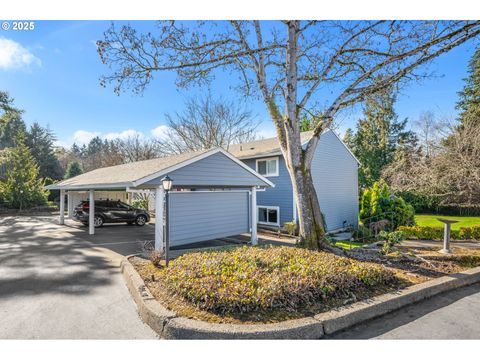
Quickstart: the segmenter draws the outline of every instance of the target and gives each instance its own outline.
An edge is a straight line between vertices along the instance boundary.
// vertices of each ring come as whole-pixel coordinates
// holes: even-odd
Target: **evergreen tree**
[[[77,176],[83,173],[82,167],[78,161],[73,161],[69,163],[65,172],[64,178],[67,179]]]
[[[10,147],[13,147],[19,137],[23,138],[26,133],[26,127],[21,116],[23,112],[13,106],[13,100],[7,92],[0,91],[0,150]]]
[[[362,188],[371,186],[372,184],[380,179],[382,169],[393,161],[396,152],[415,147],[416,141],[416,137],[414,133],[406,130],[407,120],[399,121],[394,109],[396,98],[393,91],[389,90],[369,97],[366,102],[364,108],[364,118],[359,120],[357,124],[355,133],[350,129],[347,130],[344,139],[346,143],[361,163],[359,170],[359,183]]]
[[[473,121],[477,124],[480,124],[480,47],[477,48],[468,65],[468,76],[465,80],[465,84],[462,90],[458,93],[459,97],[459,101],[457,103],[457,108],[461,111],[459,115],[459,119],[462,124],[468,119]]]
[[[54,146],[53,144],[56,139],[53,133],[49,128],[45,128],[36,123],[34,123],[27,134],[26,139],[26,144],[30,149],[32,154],[40,168],[39,175],[42,178],[50,178],[54,180],[60,179],[64,176],[59,162],[54,152]]]
[[[6,167],[6,172],[4,177],[0,183],[0,196],[6,207],[22,209],[46,204],[48,196],[48,191],[44,189],[44,182],[38,178],[39,174],[39,168],[29,150],[22,140],[19,140],[15,147],[9,148],[3,151],[4,166]]]

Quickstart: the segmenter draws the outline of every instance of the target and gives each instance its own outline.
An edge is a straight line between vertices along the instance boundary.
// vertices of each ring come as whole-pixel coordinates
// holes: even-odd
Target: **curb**
[[[456,274],[449,275],[409,287],[396,292],[382,295],[334,310],[309,317],[269,324],[248,325],[234,324],[220,324],[180,317],[174,312],[167,309],[155,300],[140,276],[126,257],[122,259],[120,267],[127,286],[137,306],[140,318],[163,338],[170,339],[319,339],[323,337],[348,328],[360,323],[380,316],[414,303],[454,289],[480,282],[480,267],[473,268]]]

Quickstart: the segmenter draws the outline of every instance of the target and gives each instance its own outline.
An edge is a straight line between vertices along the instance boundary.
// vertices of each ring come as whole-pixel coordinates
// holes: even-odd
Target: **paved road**
[[[366,323],[357,326],[349,330],[336,334],[332,339],[455,339],[480,339],[480,284],[459,289],[405,308]]]
[[[135,305],[124,283],[118,268],[120,255],[137,252],[140,248],[142,241],[153,233],[151,226],[141,228],[116,225],[99,229],[93,240],[86,232],[86,229],[70,223],[71,226],[58,226],[52,217],[1,217],[0,222],[0,338],[33,339],[156,339],[156,334],[138,318]]]

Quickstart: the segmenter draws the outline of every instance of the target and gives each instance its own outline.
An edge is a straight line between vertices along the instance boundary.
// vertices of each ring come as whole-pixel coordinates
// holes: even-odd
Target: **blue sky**
[[[174,74],[159,74],[141,97],[127,92],[118,97],[111,87],[103,88],[99,85],[99,77],[108,72],[108,68],[102,64],[96,51],[95,41],[102,38],[102,33],[109,27],[110,21],[36,21],[34,31],[0,31],[0,89],[8,91],[15,100],[16,106],[25,110],[24,120],[29,124],[35,121],[48,126],[56,133],[60,144],[69,145],[74,141],[86,141],[93,136],[113,137],[130,134],[134,131],[140,132],[146,136],[151,136],[153,130],[165,124],[164,114],[182,110],[186,97],[199,95],[203,89],[177,90],[174,84]],[[438,117],[454,118],[456,113],[455,104],[457,93],[462,87],[468,61],[473,51],[474,43],[470,42],[457,48],[436,60],[430,67],[438,76],[418,84],[411,84],[399,97],[396,109],[400,117],[415,120],[423,111],[433,111]],[[264,106],[260,101],[248,100],[247,105],[262,123],[259,128],[259,134],[266,137],[274,133]],[[240,99],[240,95],[232,89],[227,75],[219,74],[212,86],[212,95],[221,94],[225,97]],[[346,113],[338,119],[340,132],[354,125],[360,114],[357,109]],[[153,29],[154,22],[129,22],[142,31]]]

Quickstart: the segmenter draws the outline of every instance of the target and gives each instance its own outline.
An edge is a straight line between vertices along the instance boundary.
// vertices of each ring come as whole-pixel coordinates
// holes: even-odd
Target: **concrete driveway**
[[[140,251],[144,240],[153,239],[153,226],[148,225],[142,228],[120,224],[107,226],[97,230],[96,236],[88,236],[87,228],[67,220],[67,226],[58,226],[54,217],[1,217],[0,225],[0,339],[155,339],[156,335],[138,316],[135,305],[121,277],[118,266],[121,256]]]

